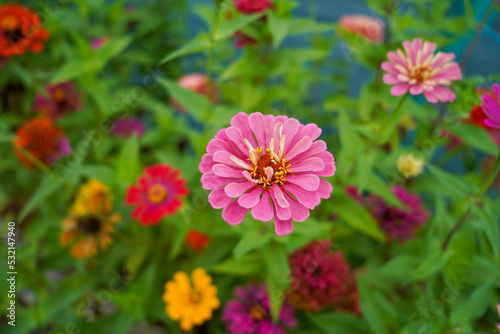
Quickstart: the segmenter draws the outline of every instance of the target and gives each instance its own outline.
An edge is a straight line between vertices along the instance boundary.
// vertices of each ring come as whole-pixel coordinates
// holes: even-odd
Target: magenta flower
[[[199,168],[203,174],[201,181],[204,189],[211,190],[208,200],[214,209],[223,209],[222,218],[231,225],[241,224],[250,208],[254,219],[264,222],[274,219],[275,231],[278,236],[289,235],[293,229],[293,221],[303,222],[308,218],[312,209],[320,204],[321,198],[328,199],[333,188],[329,182],[320,178],[335,175],[335,164],[333,155],[327,151],[326,142],[317,139],[322,131],[316,124],[301,125],[298,120],[284,116],[263,115],[259,112],[248,115],[241,112],[232,118],[230,127],[221,129],[209,143],[207,147],[207,153],[202,158]]]
[[[432,103],[454,101],[456,96],[454,92],[445,86],[451,86],[452,81],[460,80],[462,77],[460,68],[457,62],[453,61],[455,54],[439,52],[435,54],[436,44],[427,41],[423,42],[419,38],[412,41],[407,41],[403,42],[405,53],[399,49],[395,52],[390,50],[387,55],[389,62],[383,62],[381,68],[387,72],[383,78],[385,84],[394,85],[391,89],[391,94],[395,96],[399,96],[409,92],[413,95],[419,95],[423,93],[428,102]]]
[[[65,82],[63,83],[51,86],[46,86],[47,96],[37,95],[34,102],[34,110],[54,120],[56,120],[69,113],[77,111],[81,109],[81,93],[77,92],[72,82]]]
[[[245,287],[237,287],[234,292],[236,299],[229,301],[224,308],[222,319],[226,324],[226,328],[229,334],[286,334],[285,328],[294,328],[297,324],[294,314],[294,309],[285,299],[280,312],[279,323],[274,323],[271,318],[270,305],[267,289],[264,284],[252,284]]]
[[[139,119],[132,117],[124,117],[115,120],[110,129],[110,133],[114,135],[126,138],[130,138],[134,134],[138,136],[138,137],[142,137],[145,133],[146,129],[145,125]]]
[[[289,294],[291,303],[298,308],[316,312],[323,308],[330,306],[335,302],[341,299],[342,295],[342,291],[341,287],[346,280],[350,269],[343,256],[340,251],[334,252],[331,251],[331,242],[327,240],[313,242],[302,248],[294,252],[289,259],[291,270],[291,289]]]
[[[500,86],[496,83],[493,87],[493,94],[487,93],[483,95],[481,99],[482,99],[483,103],[481,106],[487,117],[484,121],[484,124],[490,127],[500,128]]]
[[[104,46],[108,44],[112,40],[108,37],[104,36],[105,37],[99,37],[92,40],[91,45],[91,46],[93,50],[97,50]]]
[[[244,13],[249,14],[255,13],[259,12],[264,11],[268,8],[272,7],[272,3],[268,0],[235,0],[235,5],[238,10]]]
[[[428,211],[423,206],[418,196],[411,194],[401,187],[396,185],[391,188],[397,199],[404,204],[404,208],[400,208],[386,203],[383,199],[375,195],[364,196],[360,196],[355,199],[369,209],[374,218],[378,223],[382,231],[386,234],[389,239],[397,239],[402,242],[413,237],[415,233],[427,220],[429,216]],[[352,196],[353,192],[352,187],[347,192]]]

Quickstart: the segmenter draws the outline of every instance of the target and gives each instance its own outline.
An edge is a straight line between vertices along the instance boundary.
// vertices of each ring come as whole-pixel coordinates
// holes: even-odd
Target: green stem
[[[215,5],[215,17],[214,24],[210,32],[210,48],[208,51],[208,56],[206,66],[206,75],[208,80],[207,83],[207,97],[209,101],[207,108],[205,112],[205,120],[209,120],[212,110],[212,105],[211,101],[212,93],[212,85],[213,85],[211,76],[212,76],[213,65],[214,59],[214,49],[216,41],[215,40],[215,35],[218,29],[219,24],[220,10],[220,5],[218,1],[214,1]]]
[[[389,139],[390,136],[394,131],[403,113],[402,107],[405,101],[409,94],[408,91],[401,99],[391,114],[388,115],[380,128],[379,133],[380,136],[378,144],[381,145],[385,144]]]
[[[491,173],[490,174],[484,181],[475,197],[478,198],[482,196],[484,194],[491,184],[494,181],[500,170],[500,152],[496,159],[496,161]]]

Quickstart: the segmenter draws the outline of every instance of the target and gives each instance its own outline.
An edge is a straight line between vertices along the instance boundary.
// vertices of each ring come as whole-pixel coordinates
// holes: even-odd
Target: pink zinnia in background
[[[389,239],[396,239],[401,242],[413,237],[416,231],[427,221],[429,214],[422,204],[419,197],[410,193],[401,186],[395,185],[392,190],[398,200],[404,204],[404,208],[399,208],[387,203],[380,197],[376,195],[363,196],[359,196],[355,199],[367,208],[378,223],[382,231],[386,234]],[[352,195],[352,190],[347,192]]]
[[[321,198],[329,198],[333,188],[329,182],[320,178],[335,175],[335,164],[333,155],[326,151],[327,147],[325,141],[317,140],[322,130],[315,124],[302,125],[298,120],[284,116],[264,115],[258,112],[248,115],[241,112],[232,118],[230,127],[221,129],[209,143],[207,147],[207,153],[202,158],[199,168],[203,174],[201,181],[204,189],[212,190],[208,199],[213,208],[222,209],[222,218],[231,225],[241,224],[250,208],[254,219],[266,222],[274,218],[275,231],[278,236],[289,235],[293,229],[293,221],[304,222],[310,215],[309,211],[320,204]]]
[[[213,104],[217,104],[217,91],[215,86],[215,82],[211,81],[210,88],[211,94],[208,93],[208,85],[209,81],[208,77],[204,74],[200,73],[195,73],[189,74],[183,76],[178,80],[177,84],[181,87],[192,91],[209,98]],[[171,103],[180,111],[184,113],[186,112],[185,108],[177,101],[175,99],[171,99]]]
[[[484,124],[490,127],[500,128],[500,86],[496,83],[493,87],[493,94],[486,93],[482,97],[483,104],[481,106],[487,117],[484,121]]]
[[[146,167],[143,174],[138,178],[138,185],[132,185],[127,189],[126,204],[136,206],[132,213],[132,218],[140,220],[142,225],[156,224],[163,218],[168,215],[174,215],[178,209],[182,207],[183,203],[182,198],[188,195],[189,190],[186,186],[186,181],[180,175],[180,171],[173,168],[169,165],[160,163],[152,166]]]
[[[462,77],[460,68],[457,62],[453,61],[455,54],[439,52],[435,54],[436,44],[418,39],[403,42],[404,52],[399,48],[396,52],[390,51],[387,55],[389,62],[382,62],[381,68],[389,73],[384,75],[383,79],[386,84],[394,85],[391,89],[391,94],[395,96],[399,96],[409,92],[413,95],[419,95],[423,93],[428,102],[433,103],[454,101],[456,97],[454,92],[448,88],[453,81],[460,80]]]
[[[120,118],[115,120],[110,129],[110,133],[114,135],[120,136],[125,138],[129,138],[134,134],[138,136],[138,137],[142,137],[145,133],[146,129],[145,125],[138,119],[134,117],[126,117]]]
[[[285,299],[282,306],[279,317],[279,323],[274,323],[271,318],[270,303],[267,288],[265,284],[251,284],[245,287],[237,287],[234,291],[236,298],[227,302],[223,311],[222,321],[226,323],[226,328],[229,334],[286,334],[286,328],[293,328],[297,325],[297,321],[294,316],[294,309]]]
[[[235,0],[235,5],[238,10],[244,13],[250,14],[259,12],[264,11],[269,8],[272,7],[272,3],[268,0]]]
[[[91,45],[91,46],[93,50],[97,50],[106,45],[110,42],[111,39],[109,37],[103,36],[105,37],[99,37],[92,40]]]
[[[359,35],[368,41],[374,44],[379,44],[383,42],[384,36],[384,24],[381,20],[374,17],[363,15],[343,15],[340,19],[338,23],[344,29]]]
[[[349,289],[345,289],[344,285],[350,272],[350,268],[340,251],[333,252],[331,249],[331,242],[328,240],[322,240],[313,242],[302,248],[294,252],[289,259],[291,271],[291,287],[289,295],[291,303],[298,308],[316,312],[326,307],[334,305],[335,303],[349,299],[350,292]]]
[[[81,93],[76,91],[73,83],[69,82],[65,82],[59,84],[46,86],[46,95],[42,95],[40,94],[35,97],[34,106],[34,110],[54,120],[58,119],[69,113],[77,111],[81,109]]]

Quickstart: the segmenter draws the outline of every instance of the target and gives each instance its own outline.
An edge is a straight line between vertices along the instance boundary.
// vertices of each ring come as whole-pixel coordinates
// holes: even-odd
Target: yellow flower
[[[174,274],[173,280],[165,283],[165,292],[163,295],[163,299],[166,304],[165,312],[172,320],[180,320],[180,325],[183,331],[187,331],[191,329],[196,325],[200,325],[212,318],[212,312],[219,307],[220,303],[217,297],[217,288],[212,283],[212,278],[201,268],[196,268],[191,275],[193,285],[190,283],[188,275],[184,272],[178,272]]]
[[[72,207],[72,213],[79,216],[90,214],[100,214],[110,212],[112,208],[112,195],[110,189],[103,183],[95,179],[89,179],[84,185],[80,186],[79,192]]]
[[[95,179],[91,179],[81,186],[67,218],[62,221],[62,232],[60,240],[61,245],[65,246],[71,242],[75,241],[71,249],[71,254],[76,258],[87,258],[96,254],[98,248],[105,251],[112,240],[110,234],[113,230],[113,225],[118,223],[122,219],[119,213],[111,213],[112,209],[112,195],[110,190],[106,185]]]
[[[422,173],[424,166],[424,160],[421,158],[414,155],[410,153],[406,153],[400,155],[397,162],[397,166],[399,171],[407,178],[418,176]]]

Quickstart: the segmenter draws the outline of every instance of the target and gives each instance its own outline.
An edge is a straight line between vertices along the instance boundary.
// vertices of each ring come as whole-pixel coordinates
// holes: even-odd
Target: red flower
[[[233,36],[235,39],[235,44],[236,48],[243,48],[248,45],[255,45],[259,42],[258,41],[251,37],[246,35],[240,31],[237,31]]]
[[[50,119],[45,117],[39,117],[26,121],[17,131],[17,137],[14,143],[16,156],[29,168],[34,168],[32,160],[22,151],[26,151],[41,162],[47,165],[51,165],[56,160],[71,153],[71,149],[62,129],[56,127]]]
[[[196,230],[192,229],[190,229],[187,235],[185,240],[188,247],[194,251],[198,252],[202,252],[207,246],[210,240],[210,237],[206,234]]]
[[[186,186],[186,180],[179,176],[180,171],[172,168],[169,164],[156,164],[156,165],[145,168],[144,173],[138,178],[138,185],[131,185],[127,190],[126,204],[136,206],[132,213],[132,218],[140,220],[142,225],[152,224],[156,224],[163,218],[168,215],[174,215],[178,209],[182,207],[182,198],[188,195],[189,190]]]
[[[35,53],[41,52],[44,48],[43,42],[49,38],[49,32],[45,29],[41,29],[41,19],[36,13],[19,5],[14,4],[10,5],[5,5],[0,7],[0,57],[9,57],[24,54],[28,48]]]
[[[179,86],[186,89],[197,93],[210,99],[213,104],[216,104],[218,99],[217,92],[215,84],[212,80],[209,81],[208,77],[201,73],[193,73],[182,76],[177,82]],[[186,113],[185,109],[179,102],[174,99],[171,99],[171,103],[182,113]],[[209,91],[209,85],[210,87],[210,94]]]
[[[264,11],[269,8],[272,7],[272,3],[268,0],[235,0],[235,5],[238,10],[244,13],[250,14],[259,12]]]

